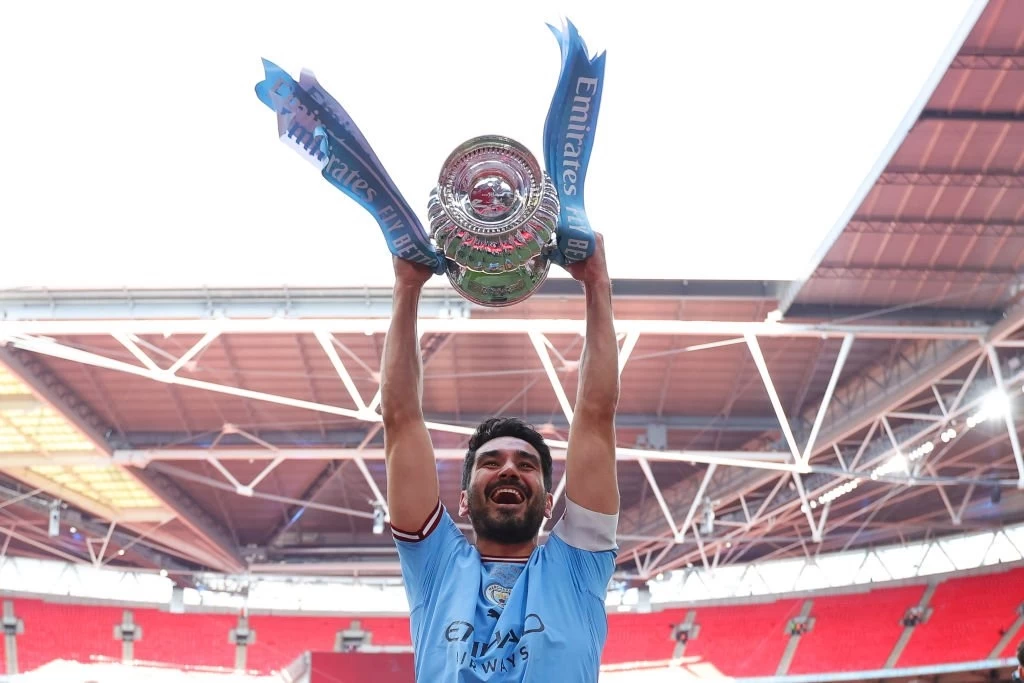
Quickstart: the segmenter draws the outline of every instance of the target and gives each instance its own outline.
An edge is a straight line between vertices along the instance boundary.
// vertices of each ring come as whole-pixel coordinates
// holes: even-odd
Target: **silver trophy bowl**
[[[507,306],[523,301],[535,292],[546,278],[550,265],[548,255],[553,247],[559,211],[559,202],[556,189],[533,155],[519,142],[500,136],[480,136],[458,146],[443,164],[436,188],[431,192],[428,207],[431,237],[445,259],[446,273],[454,288],[469,301],[489,307]]]

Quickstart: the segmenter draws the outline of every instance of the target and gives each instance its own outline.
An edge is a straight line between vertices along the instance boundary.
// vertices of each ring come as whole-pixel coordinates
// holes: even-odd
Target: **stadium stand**
[[[924,585],[882,589],[848,595],[815,597],[811,613],[814,623],[809,632],[802,636],[788,673],[795,675],[825,671],[864,671],[883,667],[903,629],[901,620],[908,606],[917,604],[924,592]]]
[[[235,625],[236,617],[224,614],[173,614],[152,609],[134,610],[134,620],[142,628],[143,636],[135,645],[135,658],[142,661],[152,661],[184,666],[205,666],[230,667],[234,665],[234,651],[228,640],[228,634]],[[103,623],[113,625],[120,622],[122,609],[117,607],[103,617]],[[103,629],[105,633],[110,629]]]
[[[607,664],[614,664],[643,661],[656,661],[669,659],[672,655],[675,644],[672,638],[672,628],[684,619],[687,609],[673,609],[650,614],[609,614],[609,637],[601,660]]]
[[[672,630],[689,615],[698,631],[685,645],[686,660],[710,664],[723,674],[736,677],[775,676],[791,638],[786,628],[810,600],[810,629],[798,638],[788,675],[882,669],[905,631],[903,620],[907,610],[919,604],[930,586],[922,583],[906,586],[866,588],[857,594],[815,594],[767,601],[763,598],[732,605],[694,605],[641,614],[609,614],[609,636],[603,658],[603,664],[665,661],[678,654]],[[122,657],[121,642],[113,635],[128,608],[143,636],[134,643],[134,660],[186,667],[234,668],[237,649],[228,635],[238,626],[238,614],[198,612],[175,614],[151,607],[70,603],[23,597],[4,597],[13,602],[15,614],[24,622],[24,633],[16,637],[19,669],[27,672],[58,659],[86,662],[98,658],[118,660]],[[985,660],[993,656],[1011,657],[1024,631],[1014,634],[1024,599],[1024,567],[979,575],[936,577],[926,619],[911,631],[896,666],[907,667]],[[352,630],[370,633],[369,645],[394,650],[410,647],[408,617],[254,614],[248,619],[256,640],[247,647],[245,669],[262,673],[281,670],[306,652],[330,653],[337,650],[339,632]],[[1015,637],[1001,647],[1006,632]]]
[[[799,613],[802,601],[793,599],[786,599],[768,603],[739,605],[724,607],[697,607],[696,622],[700,629],[699,636],[688,644],[686,650],[687,657],[694,656],[713,663],[723,674],[739,677],[768,676],[774,674],[788,641],[785,628],[789,620]]]
[[[336,631],[347,623],[348,619],[311,619],[306,617],[255,615],[250,618],[250,627],[256,632],[256,643],[249,648],[247,666],[258,671],[269,671],[281,668],[289,663],[300,653],[307,651],[330,651],[334,648]]]
[[[348,617],[314,618],[298,616],[281,616],[255,615],[250,620],[250,627],[256,631],[256,642],[249,650],[247,667],[259,671],[280,670],[304,651],[327,652],[334,650],[337,633],[349,628],[353,619]],[[371,645],[378,646],[411,647],[408,618],[403,617],[362,617],[357,620],[361,629],[372,634]]]
[[[95,656],[119,658],[121,654],[121,644],[113,638],[113,630],[116,623],[120,622],[122,609],[113,607],[54,603],[41,600],[15,600],[15,613],[24,623],[24,632],[17,640],[17,651],[20,670],[30,671],[56,659],[86,661]]]
[[[1000,640],[1003,631],[1016,621],[1018,607],[1024,599],[1024,567],[1005,573],[957,578],[939,584],[930,603],[933,610],[931,618],[914,629],[914,633],[898,662],[898,666],[914,666],[986,659]]]

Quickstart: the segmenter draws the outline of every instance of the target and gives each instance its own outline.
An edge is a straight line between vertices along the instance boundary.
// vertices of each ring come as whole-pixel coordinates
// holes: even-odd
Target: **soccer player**
[[[420,290],[432,274],[428,269],[396,258],[393,318],[383,351],[381,404],[384,426],[389,514],[410,607],[417,682],[422,683],[490,682],[593,683],[598,679],[600,657],[608,630],[604,602],[615,564],[619,496],[616,476],[614,419],[618,396],[618,353],[603,240],[599,234],[594,255],[567,268],[584,287],[586,304],[586,338],[579,370],[579,385],[566,453],[565,511],[544,545],[537,545],[540,526],[553,513],[551,454],[541,435],[516,418],[491,418],[480,425],[469,442],[464,464],[458,515],[470,521],[476,541],[470,544],[440,501],[436,463],[422,411],[422,366],[416,325]]]

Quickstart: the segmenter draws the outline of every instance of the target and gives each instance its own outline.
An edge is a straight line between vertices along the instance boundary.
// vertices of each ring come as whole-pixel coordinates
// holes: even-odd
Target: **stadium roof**
[[[691,563],[719,564],[808,554],[991,527],[1024,520],[1024,468],[1019,441],[1024,313],[1019,291],[1024,241],[1024,6],[995,0],[960,34],[927,95],[919,100],[804,278],[790,281],[618,279],[615,310],[621,340],[622,398],[619,408],[620,577],[643,579]],[[374,502],[386,502],[378,401],[379,360],[389,307],[387,288],[10,290],[0,294],[0,463],[6,552],[190,572],[197,570],[383,575],[398,573],[391,538],[374,532]],[[425,407],[438,453],[443,502],[455,510],[465,436],[482,417],[503,412],[528,417],[558,446],[566,437],[581,345],[583,303],[575,282],[554,278],[529,302],[503,310],[473,308],[444,287],[429,290],[421,310],[425,367]],[[46,520],[52,499],[66,502],[62,535],[48,537]],[[703,528],[708,506],[714,511],[713,532]]]

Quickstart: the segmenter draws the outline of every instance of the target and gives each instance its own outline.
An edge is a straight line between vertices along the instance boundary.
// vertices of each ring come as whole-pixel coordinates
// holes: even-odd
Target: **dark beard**
[[[521,518],[516,512],[498,510],[487,506],[489,501],[484,498],[482,493],[475,493],[468,498],[469,515],[477,538],[484,538],[498,543],[509,544],[523,543],[536,538],[544,519],[545,501],[544,496],[532,496],[527,503],[525,513]]]

